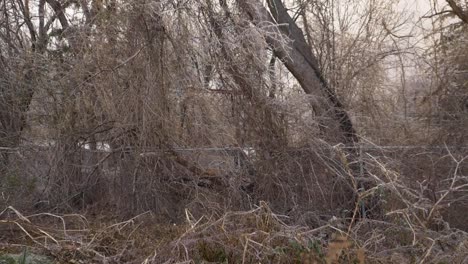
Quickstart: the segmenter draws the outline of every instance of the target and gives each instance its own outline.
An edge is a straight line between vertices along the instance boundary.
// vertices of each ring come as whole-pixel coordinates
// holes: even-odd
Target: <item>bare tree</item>
[[[357,137],[351,121],[342,104],[325,79],[319,67],[316,59],[307,43],[301,30],[292,19],[287,12],[281,1],[268,1],[270,11],[273,17],[270,16],[266,8],[260,4],[252,1],[240,1],[241,6],[247,12],[254,23],[259,26],[263,23],[271,23],[278,25],[279,31],[273,27],[265,27],[267,41],[272,47],[276,55],[284,62],[286,66],[297,79],[304,91],[308,94],[313,94],[326,99],[314,108],[319,116],[323,115],[327,116],[331,114],[330,119],[338,123],[334,126],[330,127],[331,131],[335,131],[338,127],[342,134],[341,139],[346,143],[357,142]],[[291,38],[291,42],[285,45],[277,40]]]

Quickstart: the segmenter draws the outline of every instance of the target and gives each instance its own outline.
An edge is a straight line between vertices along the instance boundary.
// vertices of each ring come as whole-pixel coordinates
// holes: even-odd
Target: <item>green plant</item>
[[[16,264],[16,262],[14,258],[8,255],[1,255],[0,258],[0,264]]]
[[[22,253],[19,257],[18,260],[18,264],[27,264],[27,261],[28,253],[26,248],[24,248]]]

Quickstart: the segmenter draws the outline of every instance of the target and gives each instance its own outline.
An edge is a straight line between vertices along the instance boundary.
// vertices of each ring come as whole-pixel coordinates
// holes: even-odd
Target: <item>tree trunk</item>
[[[21,140],[21,134],[26,125],[26,116],[33,94],[32,82],[34,78],[34,74],[32,69],[27,69],[23,79],[17,80],[13,80],[9,79],[10,74],[7,68],[0,64],[0,74],[4,75],[0,79],[0,104],[0,147],[6,148],[5,150],[17,148]],[[0,171],[8,167],[9,163],[8,150],[0,156]],[[16,81],[20,81],[17,83],[13,83]]]
[[[317,60],[306,41],[301,30],[290,16],[280,0],[267,0],[270,12],[258,1],[248,0],[237,0],[243,11],[247,13],[254,24],[266,31],[265,37],[268,43],[277,57],[281,59],[290,72],[294,75],[297,80],[306,94],[317,96],[320,100],[312,104],[317,115],[324,117],[325,122],[322,122],[325,128],[325,134],[330,135],[335,131],[339,131],[337,141],[344,143],[353,143],[359,141],[350,118],[336,94],[330,87],[319,68]],[[279,26],[275,27],[268,25],[264,27],[266,21]]]

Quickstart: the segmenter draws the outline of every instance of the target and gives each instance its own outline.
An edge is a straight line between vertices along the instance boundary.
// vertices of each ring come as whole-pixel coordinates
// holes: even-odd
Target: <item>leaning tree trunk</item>
[[[336,94],[326,81],[315,57],[305,39],[302,31],[290,16],[280,0],[267,0],[269,11],[260,1],[254,0],[236,0],[241,8],[249,17],[252,23],[261,28],[265,31],[265,39],[277,57],[281,59],[286,67],[295,77],[306,94],[320,99],[312,102],[312,106],[316,114],[324,119],[321,123],[324,129],[324,139],[332,143],[336,143],[353,144],[359,141],[351,120],[343,105],[338,98]],[[378,212],[381,206],[379,200],[372,196],[369,200],[361,201],[359,199],[358,188],[362,190],[366,190],[370,189],[369,181],[353,181],[354,190],[356,195],[355,200],[361,218],[373,212]],[[359,168],[352,167],[349,172],[353,174],[359,174]],[[356,159],[357,152],[351,151],[351,155],[350,159]],[[276,25],[272,27],[271,24]]]
[[[343,105],[340,101],[323,76],[317,61],[305,39],[302,31],[290,16],[280,0],[267,0],[270,12],[259,1],[247,0],[238,0],[239,5],[243,11],[247,13],[253,23],[266,31],[265,37],[276,56],[282,60],[284,64],[297,80],[306,94],[312,95],[323,99],[313,103],[314,110],[318,116],[324,117],[325,122],[322,122],[326,134],[331,136],[332,132],[339,131],[338,142],[347,143],[352,143],[358,141],[352,122]],[[278,27],[270,27],[271,23]]]

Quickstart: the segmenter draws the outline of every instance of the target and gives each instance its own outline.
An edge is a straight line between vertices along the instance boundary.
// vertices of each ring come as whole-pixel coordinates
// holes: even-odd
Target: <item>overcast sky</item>
[[[430,0],[403,0],[400,4],[400,8],[403,10],[411,11],[418,15],[422,15],[421,16],[428,12],[430,9]]]

